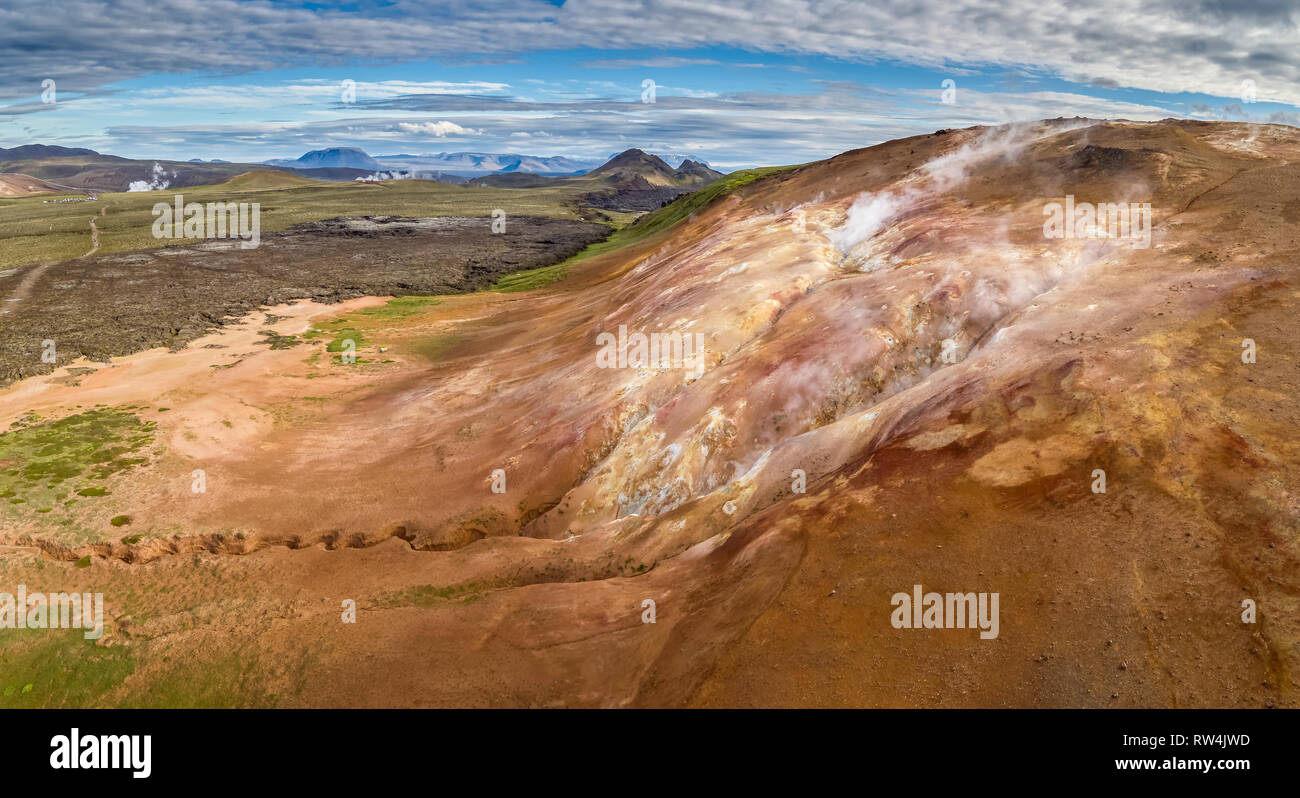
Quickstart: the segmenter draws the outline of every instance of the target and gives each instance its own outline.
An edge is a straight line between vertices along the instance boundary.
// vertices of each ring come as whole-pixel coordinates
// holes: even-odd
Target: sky
[[[1300,4],[1291,0],[858,0],[546,0],[295,2],[251,0],[62,0],[52,7],[25,0],[0,0],[0,148],[35,143],[82,147],[125,157],[259,162],[335,146],[359,147],[373,155],[474,151],[601,160],[628,147],[703,159],[718,169],[805,162],[899,137],[949,128],[1067,116],[1153,120],[1171,117],[1300,124]]]

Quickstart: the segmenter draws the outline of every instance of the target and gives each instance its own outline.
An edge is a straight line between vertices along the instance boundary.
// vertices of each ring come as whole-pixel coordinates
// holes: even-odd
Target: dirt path
[[[33,286],[50,266],[54,265],[58,261],[49,261],[29,268],[27,273],[18,284],[11,296],[3,300],[6,304],[19,302],[28,297]],[[6,307],[0,311],[0,315],[9,313],[10,309]]]
[[[19,302],[25,299],[30,295],[32,288],[48,268],[54,265],[58,261],[51,261],[32,266],[19,283],[12,294],[3,301],[7,304]],[[92,248],[81,257],[86,257],[93,254],[100,248],[99,231],[92,216],[90,223],[92,242]],[[10,313],[10,307],[0,309],[0,315]]]
[[[11,295],[3,301],[7,304],[19,302],[25,299],[30,295],[32,288],[48,268],[54,265],[58,261],[51,261],[32,266]],[[81,257],[86,257],[93,254],[100,248],[99,231],[95,223],[95,218],[90,218],[90,225],[92,240],[92,248]],[[0,309],[0,315],[10,313],[10,307]]]

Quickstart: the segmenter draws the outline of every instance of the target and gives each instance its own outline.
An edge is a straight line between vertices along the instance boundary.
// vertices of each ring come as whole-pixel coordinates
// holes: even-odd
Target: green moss
[[[271,707],[277,703],[276,696],[267,692],[261,681],[269,665],[242,651],[219,654],[213,658],[180,658],[145,681],[129,678],[138,671],[138,661],[168,661],[156,650],[150,650],[146,640],[135,646],[97,646],[79,630],[12,630],[0,636],[0,708],[68,708],[91,707],[208,708]],[[309,659],[300,657],[290,661],[289,676],[301,686]]]
[[[281,335],[273,331],[265,330],[260,333],[266,340],[272,350],[282,350],[291,348],[305,343],[305,341],[301,340],[295,335]]]
[[[0,434],[0,460],[13,462],[15,466],[0,474],[0,496],[15,496],[24,483],[47,482],[53,484],[88,474],[112,474],[134,463],[121,463],[125,456],[152,442],[152,437],[134,414],[114,409],[96,409],[49,422],[34,423]]]
[[[276,695],[266,692],[263,677],[268,665],[243,652],[220,654],[210,659],[180,661],[118,703],[121,707],[138,708],[229,708],[274,707],[278,701]]]
[[[14,426],[0,435],[0,462],[9,466],[0,471],[0,496],[8,500],[0,519],[22,517],[26,513],[46,515],[58,506],[70,506],[68,482],[100,481],[148,461],[139,455],[154,442],[154,423],[143,423],[138,416],[121,408],[97,408],[54,420],[46,420],[32,413],[27,414]],[[108,493],[104,486],[85,487],[76,492],[82,496],[102,496]]]
[[[435,296],[400,296],[388,301],[384,306],[363,309],[355,311],[353,315],[373,319],[391,319],[402,318],[417,315],[432,307],[442,304],[442,299]]]
[[[126,515],[119,515],[114,517],[110,520],[110,524],[116,527],[124,526],[131,522],[130,516]]]
[[[499,292],[516,292],[530,290],[544,286],[559,280],[566,274],[569,267],[580,258],[580,254],[560,263],[549,266],[518,272],[501,278],[488,290]]]
[[[342,352],[346,351],[347,345],[346,341],[351,341],[355,350],[361,348],[364,340],[360,331],[350,328],[336,328],[329,333],[335,337],[326,345],[326,352]]]
[[[79,558],[75,563],[76,568],[85,568],[91,566],[91,559],[89,555]]]
[[[0,683],[3,687],[0,708],[69,708],[103,706],[107,695],[125,681],[135,669],[132,650],[124,646],[102,647],[84,638],[84,630],[9,630],[0,636]]]

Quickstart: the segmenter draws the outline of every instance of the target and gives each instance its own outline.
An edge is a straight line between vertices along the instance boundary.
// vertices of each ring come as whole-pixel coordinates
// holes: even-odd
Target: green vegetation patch
[[[132,683],[130,694],[115,703],[126,708],[239,708],[274,707],[279,697],[266,691],[265,677],[269,664],[252,655],[237,651],[206,659],[177,661],[157,675],[151,675],[148,682]]]
[[[365,341],[361,331],[350,326],[345,317],[327,322],[320,326],[314,327],[301,337],[307,340],[314,340],[324,338],[330,339],[326,346],[326,352],[336,353],[347,351],[346,342],[350,340],[358,351]]]
[[[283,335],[271,330],[265,330],[260,333],[266,340],[272,350],[283,350],[306,343],[295,335]]]
[[[40,507],[48,507],[67,498],[73,492],[83,496],[102,496],[108,492],[101,486],[86,486],[74,491],[69,484],[91,479],[101,480],[148,461],[139,454],[154,441],[155,423],[142,421],[136,414],[117,408],[98,408],[52,421],[45,421],[31,413],[18,421],[6,432],[0,434],[0,496],[16,498]]]
[[[363,346],[376,344],[366,336],[374,337],[374,331],[384,329],[383,321],[402,320],[428,312],[444,302],[443,296],[396,296],[384,305],[357,310],[317,325],[301,336],[303,340],[328,340],[325,351],[342,355],[347,352],[346,341],[351,340],[358,352]],[[305,361],[310,365],[317,365],[321,359],[318,351]],[[364,364],[368,361],[358,356],[354,364]],[[321,374],[307,374],[308,379],[325,376]],[[330,359],[336,364],[344,362],[341,357]],[[435,344],[433,348],[441,350],[446,346]],[[383,362],[395,362],[390,359]]]
[[[354,349],[360,349],[363,344],[364,339],[360,331],[353,328],[336,329],[333,333],[335,337],[326,347],[326,352],[342,352],[348,349],[347,342],[351,341]]]
[[[576,219],[569,205],[588,188],[582,184],[561,184],[522,191],[510,188],[475,187],[422,180],[387,181],[383,184],[319,182],[261,172],[222,184],[187,187],[184,192],[186,202],[227,202],[237,192],[239,201],[260,203],[262,235],[284,230],[295,224],[343,216],[390,215],[410,217],[449,216],[490,217],[494,209],[508,208],[511,214]],[[4,213],[0,215],[0,270],[48,261],[59,261],[79,257],[92,247],[88,217],[95,214],[102,254],[159,248],[177,242],[153,237],[154,203],[171,201],[174,191],[101,193],[96,203],[45,204],[50,195],[0,200]],[[63,165],[13,162],[8,167],[38,176],[44,174],[57,182],[58,177],[44,169],[60,169]],[[106,216],[98,215],[103,206],[109,208]]]
[[[391,299],[383,306],[368,308],[355,311],[350,315],[371,319],[390,319],[403,318],[420,314],[430,308],[442,304],[442,299],[435,296],[402,296]]]
[[[102,706],[106,695],[123,683],[136,668],[131,649],[124,646],[102,647],[84,638],[84,629],[40,629],[36,630],[6,630],[0,637],[0,708],[72,708]]]
[[[582,253],[557,264],[519,272],[502,277],[488,290],[507,293],[531,290],[558,281],[566,274],[569,267],[576,261],[582,258],[584,253],[590,251],[590,247]],[[598,244],[590,246],[601,246]]]
[[[9,630],[0,636],[0,708],[81,708],[85,707],[212,708],[275,707],[278,697],[267,692],[261,680],[268,664],[238,652],[225,653],[209,659],[186,659],[170,663],[157,670],[149,670],[147,679],[141,663],[156,662],[160,653],[131,646],[98,646],[83,637],[84,630]],[[296,666],[298,681],[302,681],[301,663]]]

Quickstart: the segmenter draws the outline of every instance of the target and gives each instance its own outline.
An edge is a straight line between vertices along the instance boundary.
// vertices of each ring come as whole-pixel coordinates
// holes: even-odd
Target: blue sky
[[[597,159],[629,147],[701,157],[720,168],[809,161],[897,137],[944,128],[1074,115],[1142,120],[1178,117],[1300,123],[1300,49],[1295,7],[1283,0],[1065,3],[1051,0],[863,2],[804,0],[685,2],[681,0],[493,0],[477,4],[414,1],[311,4],[236,0],[68,1],[58,14],[34,14],[29,5],[0,0],[0,147],[38,142],[87,147],[127,157],[259,161],[331,146],[358,146],[375,155],[469,150]],[[55,80],[56,103],[40,101],[45,79]],[[642,101],[646,80],[655,81],[654,103]],[[355,84],[355,101],[344,102],[344,81]],[[944,80],[955,88],[944,103]]]

